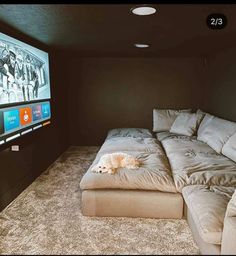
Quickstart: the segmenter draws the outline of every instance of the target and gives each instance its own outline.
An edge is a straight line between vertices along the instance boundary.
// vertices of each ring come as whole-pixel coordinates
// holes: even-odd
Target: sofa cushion
[[[170,131],[170,129],[172,125],[179,113],[184,112],[191,112],[191,109],[181,110],[163,109],[154,109],[153,112],[153,132],[159,132],[166,131]]]
[[[116,128],[108,131],[107,138],[120,137],[125,137],[142,138],[152,138],[153,136],[151,132],[147,129],[141,128]]]
[[[180,113],[175,120],[171,127],[170,132],[173,133],[182,135],[191,136],[195,133],[197,125],[198,118],[197,114],[191,113]]]
[[[123,137],[109,137],[111,138],[107,138],[103,144],[100,149],[100,152],[107,153],[117,152],[122,151],[135,151],[150,152],[154,152],[160,154],[164,154],[164,152],[160,143],[156,138],[143,138]]]
[[[166,158],[165,154],[160,155],[156,153],[151,153],[131,151],[123,152],[138,158],[142,163],[138,169],[132,170],[125,168],[119,168],[115,174],[102,173],[95,173],[90,170],[96,164],[97,164],[100,158],[104,153],[98,153],[94,161],[88,170],[83,177],[80,183],[80,188],[84,190],[85,189],[128,189],[149,190],[171,192],[177,192],[175,187],[167,157]]]
[[[205,143],[197,140],[192,137],[182,136],[170,136],[161,142],[169,160],[171,166],[172,172],[176,186],[178,191],[181,192],[183,187],[187,185],[213,185],[232,186],[236,186],[236,163],[224,156],[215,152],[212,148]]]
[[[226,156],[231,159],[235,162],[236,162],[236,132],[234,135],[229,138],[229,139],[225,144],[222,149],[222,153]]]
[[[184,187],[182,192],[184,199],[191,214],[196,227],[200,236],[206,243],[221,244],[222,235],[224,219],[227,205],[231,197],[234,192],[235,188],[233,187],[213,186],[196,185]]]
[[[236,123],[229,121],[213,116],[209,114],[206,114],[200,125],[200,126],[198,130],[198,134],[197,139],[206,143],[211,147],[218,153],[221,153],[223,146],[228,140],[236,131]]]

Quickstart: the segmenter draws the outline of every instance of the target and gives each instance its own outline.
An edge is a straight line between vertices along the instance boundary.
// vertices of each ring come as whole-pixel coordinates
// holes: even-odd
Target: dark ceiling
[[[154,15],[146,16],[139,16],[131,14],[130,9],[135,5],[127,4],[79,4],[75,5],[69,4],[57,5],[19,4],[6,4],[0,6],[0,21],[1,21],[31,37],[36,39],[50,46],[58,47],[78,53],[82,56],[103,56],[126,57],[141,57],[145,56],[152,57],[163,56],[168,57],[185,56],[206,56],[230,47],[236,45],[236,5],[232,4],[225,5],[221,4],[216,5],[192,4],[158,4],[151,5],[156,7],[157,11]],[[212,13],[222,13],[226,15],[228,19],[228,24],[223,30],[212,30],[207,27],[206,22],[206,17]],[[138,49],[133,46],[134,43],[148,43],[152,47],[145,49]]]

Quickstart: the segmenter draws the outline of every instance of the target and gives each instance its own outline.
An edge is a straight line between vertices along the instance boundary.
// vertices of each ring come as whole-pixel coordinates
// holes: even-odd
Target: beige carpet
[[[98,149],[97,147],[71,147],[49,168],[26,189],[6,208],[0,214],[0,253],[3,254],[199,254],[199,251],[193,240],[190,230],[185,220],[171,220],[136,218],[98,218],[84,217],[81,213],[80,207],[81,193],[79,187],[79,183],[83,174],[88,168],[95,156]]]

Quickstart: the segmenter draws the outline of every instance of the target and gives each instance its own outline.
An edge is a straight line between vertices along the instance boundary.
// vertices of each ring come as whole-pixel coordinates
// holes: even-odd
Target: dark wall
[[[203,59],[199,58],[92,58],[88,58],[80,59],[76,55],[70,56],[68,68],[69,104],[68,110],[70,123],[70,144],[75,145],[100,145],[106,136],[108,129],[119,127],[141,127],[152,128],[152,112],[153,108],[197,108],[202,106],[202,87],[204,87],[204,72],[205,72]]]
[[[209,112],[220,117],[234,121],[236,121],[236,48],[231,48],[215,55],[207,58],[207,69],[208,79],[207,83],[209,88],[205,91],[204,101],[205,109]]]
[[[31,134],[25,135],[11,143],[13,144],[20,145],[20,152],[14,152],[9,150],[10,143],[7,147],[1,148],[0,155],[0,210],[10,203],[11,201],[51,164],[56,160],[59,155],[65,151],[68,146],[67,129],[67,111],[65,105],[67,105],[67,88],[65,82],[65,78],[63,74],[63,67],[61,64],[64,57],[59,51],[45,46],[36,41],[0,24],[3,33],[7,34],[41,49],[49,52],[50,68],[51,93],[52,97],[51,103],[52,115],[52,124],[35,131]]]

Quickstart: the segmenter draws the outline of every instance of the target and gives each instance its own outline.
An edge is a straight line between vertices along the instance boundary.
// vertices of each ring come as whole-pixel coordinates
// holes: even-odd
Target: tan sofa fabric
[[[192,136],[196,131],[197,124],[198,118],[197,114],[193,113],[180,113],[175,120],[171,127],[170,132],[172,133],[189,136]]]
[[[198,129],[206,113],[199,109],[196,111],[197,119],[197,129]]]
[[[235,163],[236,161],[236,132],[234,135],[229,138],[229,139],[223,147],[222,150],[222,154],[223,154],[234,161]]]
[[[155,134],[157,139],[159,140],[157,141],[161,141],[166,138],[170,136],[171,135],[173,134],[168,131],[163,131],[165,132],[159,132]]]
[[[82,211],[83,215],[90,216],[102,216],[125,217],[133,217],[156,218],[166,218],[181,219],[183,214],[183,199],[181,194],[177,193],[171,193],[154,191],[136,190],[111,190],[108,189],[104,190],[84,190],[82,193]]]
[[[224,145],[228,140],[236,131],[236,123],[225,120],[208,114],[206,114],[200,125],[199,129],[198,130],[198,134],[197,139],[206,143],[211,147],[218,153],[221,153],[221,151]]]
[[[104,153],[98,153],[93,163],[83,177],[80,183],[81,189],[131,189],[150,190],[154,190],[170,192],[177,192],[175,187],[167,157],[164,154],[160,155],[156,153],[151,153],[131,151],[123,151],[123,152],[133,156],[140,160],[142,164],[139,168],[135,170],[131,170],[124,168],[119,168],[116,174],[100,173],[95,173],[91,171],[91,168],[98,162],[100,158]]]
[[[162,144],[162,141],[166,139],[170,139],[171,137],[171,139],[175,138],[182,139],[180,138],[186,139],[196,139],[196,136],[191,136],[191,138],[189,136],[176,134],[168,132],[167,130],[166,132],[162,132],[156,133],[156,136],[157,140],[161,142]]]
[[[207,243],[217,244],[221,244],[222,233],[223,229],[224,218],[228,202],[234,192],[235,188],[231,187],[215,186],[194,185],[183,188],[182,193],[185,201],[192,216],[198,230],[199,234],[203,240]]]
[[[172,172],[177,190],[181,192],[183,187],[187,185],[204,185],[202,184],[211,185],[236,186],[236,163],[224,156],[217,153],[210,147],[207,144],[190,137],[179,136],[170,136],[162,141],[162,144],[168,157],[171,166]]]
[[[156,132],[169,131],[171,127],[179,113],[184,112],[191,112],[191,109],[181,110],[163,109],[153,109],[153,132]]]
[[[228,204],[226,213],[226,217],[236,217],[236,189],[233,194],[231,199]],[[235,190],[236,188],[236,187],[234,188]],[[235,238],[236,240],[236,237]]]
[[[192,232],[193,237],[198,246],[200,250],[201,255],[220,255],[221,251],[221,245],[219,244],[206,243],[202,238],[199,233],[199,230],[196,223],[195,222],[189,209],[187,208],[186,212],[187,220],[187,221]]]
[[[222,241],[222,251],[221,249],[222,254],[229,255],[236,255],[236,189],[231,199],[228,204],[225,216],[224,223],[224,227]]]
[[[120,137],[125,137],[142,138],[151,138],[153,137],[151,132],[147,129],[141,128],[115,128],[117,129],[112,129],[108,131],[107,138]]]
[[[154,138],[143,138],[123,137],[113,137],[105,140],[103,144],[100,149],[100,152],[107,153],[109,153],[121,151],[135,151],[150,152],[154,152],[158,154],[165,154],[160,143]]]

